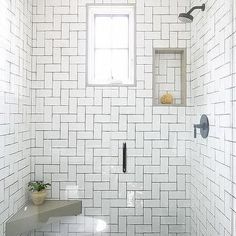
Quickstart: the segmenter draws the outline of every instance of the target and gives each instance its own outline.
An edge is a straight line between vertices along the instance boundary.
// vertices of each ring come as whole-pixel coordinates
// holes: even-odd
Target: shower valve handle
[[[207,138],[209,133],[209,124],[208,117],[206,115],[202,115],[201,117],[200,124],[194,124],[194,138],[198,137],[197,136],[197,129],[200,129],[200,133],[203,138]]]
[[[204,129],[205,125],[206,124],[194,124],[194,138],[198,137],[197,136],[197,128],[200,129]]]

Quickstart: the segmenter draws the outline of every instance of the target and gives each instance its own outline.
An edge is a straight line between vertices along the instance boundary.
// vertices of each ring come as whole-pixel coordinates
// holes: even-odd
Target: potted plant
[[[35,205],[39,205],[43,204],[47,195],[47,194],[46,190],[48,186],[51,186],[51,184],[47,183],[43,183],[43,181],[33,181],[28,183],[29,190],[31,191],[31,198],[33,202]]]

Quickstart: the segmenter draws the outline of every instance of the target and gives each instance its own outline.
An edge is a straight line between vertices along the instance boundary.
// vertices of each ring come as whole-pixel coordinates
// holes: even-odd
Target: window
[[[104,5],[92,6],[88,5],[88,54],[87,67],[88,85],[130,85],[134,84],[134,69],[135,65],[134,56],[135,49],[134,40],[134,6],[129,5],[125,6],[102,6]]]

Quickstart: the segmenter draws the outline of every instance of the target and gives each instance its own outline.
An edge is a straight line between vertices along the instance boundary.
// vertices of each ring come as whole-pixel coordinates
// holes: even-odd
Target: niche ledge
[[[13,216],[6,222],[6,236],[14,236],[18,235],[22,233],[28,232],[41,227],[46,223],[48,223],[50,217],[76,216],[82,213],[82,201],[76,200],[46,200],[44,204],[39,206],[36,206],[29,202],[23,207]]]
[[[187,65],[186,56],[186,49],[182,48],[154,48],[153,55],[153,106],[186,106],[186,63]],[[173,97],[173,104],[161,104],[161,97],[167,93],[171,94]]]

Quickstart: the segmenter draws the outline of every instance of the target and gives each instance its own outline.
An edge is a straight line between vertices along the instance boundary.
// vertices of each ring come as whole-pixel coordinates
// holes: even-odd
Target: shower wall
[[[31,102],[30,94],[31,72],[31,36],[32,32],[31,28],[32,6],[31,1],[15,1],[1,0],[0,15],[0,235],[4,235],[4,230],[3,223],[24,204],[27,198],[26,193],[26,188],[27,184],[30,179],[30,124]]]
[[[232,166],[233,170],[232,172],[233,184],[232,189],[233,187],[233,206],[232,229],[233,229],[232,232],[233,235],[236,235],[236,190],[235,192],[236,186],[236,140],[236,3],[234,0],[233,2],[233,45],[233,59],[232,57],[233,63],[233,87],[232,85],[233,91],[233,111],[232,109],[233,117],[233,128],[232,130],[233,134],[232,136],[233,140],[232,163],[233,161]]]
[[[191,80],[192,102],[194,105],[192,109],[193,117],[192,123],[199,123],[200,115],[205,113],[209,116],[210,126],[210,131],[209,138],[205,140],[198,136],[197,140],[192,140],[191,165],[191,223],[192,235],[231,235],[231,213],[232,201],[231,197],[232,189],[232,128],[232,88],[233,86],[232,79],[232,5],[233,1],[225,0],[214,0],[206,2],[206,13],[198,12],[191,27]],[[192,1],[192,6],[199,4],[199,1]]]
[[[33,0],[33,59],[32,94],[32,179],[42,179],[52,183],[49,197],[56,199],[83,199],[83,214],[87,217],[95,217],[105,220],[109,226],[107,230],[114,235],[163,235],[188,235],[190,231],[190,157],[187,153],[190,149],[189,130],[186,124],[190,116],[185,107],[152,107],[152,60],[153,47],[162,48],[190,48],[190,24],[179,24],[177,18],[179,12],[185,12],[190,6],[189,0],[173,0],[169,1],[151,0],[128,1],[124,0],[103,1],[81,0]],[[137,43],[137,87],[87,87],[85,74],[86,64],[86,3],[136,3],[137,29],[136,37]],[[65,232],[75,233],[81,231],[78,227],[78,220],[74,217],[71,222],[65,221],[62,227]],[[128,170],[125,175],[122,171],[122,142],[127,142],[128,152]],[[60,231],[60,226],[54,228],[56,233]],[[189,61],[186,69],[190,72]],[[188,72],[188,82],[190,77]]]

